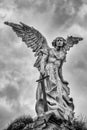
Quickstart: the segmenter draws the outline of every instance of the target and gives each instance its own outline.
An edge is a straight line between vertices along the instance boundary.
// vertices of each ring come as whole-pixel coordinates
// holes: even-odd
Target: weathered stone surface
[[[62,130],[66,129],[65,130],[71,129],[68,127],[70,126],[65,124],[64,121],[72,122],[74,115],[74,108],[73,99],[69,97],[70,93],[70,90],[68,86],[68,82],[63,80],[62,69],[63,64],[66,60],[66,56],[67,52],[73,45],[78,43],[79,41],[84,40],[80,37],[76,37],[70,36],[65,39],[62,37],[57,37],[52,43],[53,48],[51,48],[49,47],[45,38],[39,31],[32,27],[30,27],[22,23],[18,24],[10,23],[11,22],[6,22],[4,23],[10,26],[11,26],[18,36],[22,38],[22,40],[26,43],[27,47],[31,47],[31,48],[37,57],[37,59],[34,65],[38,70],[40,74],[40,78],[38,81],[38,85],[36,95],[36,112],[38,117],[34,122],[33,124],[29,124],[25,129],[29,128],[38,130],[43,129]],[[55,120],[52,122],[51,123],[52,119],[49,121],[49,116],[50,114],[55,116]],[[62,122],[61,124],[58,124],[59,122],[60,119]],[[56,124],[55,122],[56,120]]]

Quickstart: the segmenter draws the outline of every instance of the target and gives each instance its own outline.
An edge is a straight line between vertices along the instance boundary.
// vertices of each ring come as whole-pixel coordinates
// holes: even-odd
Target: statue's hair
[[[58,37],[54,39],[52,43],[52,46],[56,47],[56,41],[59,41],[57,40],[62,39],[65,45],[66,41],[63,37]]]

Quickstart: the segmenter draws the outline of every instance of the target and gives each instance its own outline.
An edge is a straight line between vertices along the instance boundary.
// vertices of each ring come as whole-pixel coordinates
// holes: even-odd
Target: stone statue
[[[53,113],[58,119],[72,120],[74,116],[74,108],[73,99],[69,97],[70,93],[70,90],[68,86],[68,82],[66,81],[64,81],[62,74],[62,68],[63,64],[66,60],[66,56],[67,52],[73,45],[78,43],[80,41],[84,39],[80,37],[78,37],[68,36],[66,40],[62,37],[57,37],[52,43],[53,48],[51,48],[49,47],[45,38],[39,31],[32,27],[30,27],[24,24],[25,23],[16,24],[8,22],[5,22],[5,24],[11,26],[14,31],[16,32],[17,36],[22,38],[22,42],[23,41],[26,43],[27,47],[31,47],[33,51],[37,57],[34,67],[36,67],[40,73],[40,76],[38,81],[37,79],[38,85],[36,95],[36,111],[38,116],[40,116]]]

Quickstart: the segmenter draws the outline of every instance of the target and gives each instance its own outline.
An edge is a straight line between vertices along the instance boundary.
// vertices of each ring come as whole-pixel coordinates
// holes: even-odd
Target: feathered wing
[[[23,23],[20,22],[20,24],[16,24],[9,22],[5,22],[6,25],[11,26],[14,31],[15,33],[16,31],[17,36],[22,38],[22,41],[26,43],[27,47],[33,48],[32,49],[34,53],[35,51],[35,56],[37,56],[36,62],[35,62],[34,66],[38,68],[38,70],[40,66],[40,62],[42,58],[42,54],[41,50],[45,50],[47,53],[47,51],[49,47],[47,44],[47,42],[45,38],[39,31],[32,27],[28,26]]]
[[[80,43],[78,42],[84,39],[82,37],[78,37],[68,36],[66,40],[66,43],[64,47],[65,51],[69,51],[72,46],[73,48],[73,45]]]

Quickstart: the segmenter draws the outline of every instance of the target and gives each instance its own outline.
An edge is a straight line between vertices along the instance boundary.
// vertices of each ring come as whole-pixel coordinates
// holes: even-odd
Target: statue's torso
[[[53,48],[49,50],[48,63],[50,63],[59,64],[57,65],[61,64],[61,60],[63,60],[64,59],[66,55],[64,51],[58,51]]]
[[[53,48],[49,50],[49,56],[48,60],[51,62],[53,62],[57,60],[61,60],[65,58],[65,52],[63,50],[59,51],[58,51]]]

